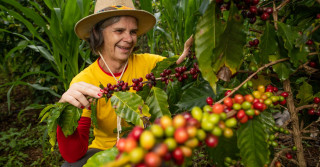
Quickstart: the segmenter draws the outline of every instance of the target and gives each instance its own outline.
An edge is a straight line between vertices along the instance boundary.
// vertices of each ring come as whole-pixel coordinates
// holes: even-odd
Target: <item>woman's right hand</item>
[[[76,107],[83,109],[84,108],[90,109],[90,103],[88,98],[87,100],[87,96],[88,96],[96,98],[101,98],[103,94],[104,91],[100,88],[91,84],[90,84],[83,82],[79,82],[71,85],[69,89],[64,93],[59,101],[60,102],[67,102],[75,106]]]

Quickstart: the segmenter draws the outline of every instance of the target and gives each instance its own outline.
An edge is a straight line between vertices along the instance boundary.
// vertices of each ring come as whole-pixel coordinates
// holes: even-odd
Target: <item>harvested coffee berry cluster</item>
[[[153,73],[150,73],[146,75],[146,79],[149,81],[148,85],[150,88],[156,85],[156,79]]]
[[[308,115],[314,116],[312,115],[320,116],[320,112],[319,108],[320,110],[319,106],[316,108],[312,108],[308,110]],[[314,97],[313,101],[315,105],[316,104],[319,104],[320,102],[320,98],[318,97]]]
[[[253,39],[255,40],[249,41],[250,48],[251,47],[257,47],[259,43],[259,40],[257,39]]]
[[[180,66],[182,67],[176,67],[175,70],[176,74],[175,72],[175,76],[179,82],[182,82],[183,80],[188,78],[188,75],[184,73],[187,69],[185,66]]]
[[[257,7],[258,3],[259,5],[259,0],[246,0],[242,1],[238,0],[233,0],[239,10],[242,10],[241,14],[242,14],[244,18],[249,18],[249,22],[252,24],[256,22],[258,16],[264,21],[268,20],[270,16],[273,12],[273,8],[271,7]],[[231,2],[232,1],[216,0],[217,5],[219,5],[221,10],[229,10]]]
[[[278,105],[276,104],[285,105],[287,101],[286,102],[286,98],[287,98],[289,94],[286,92],[282,92],[279,97],[279,100],[275,102],[273,102],[273,105]],[[266,88],[266,92],[276,93],[280,90],[278,88],[271,85],[268,85]],[[273,99],[274,101],[276,100],[274,99]]]
[[[190,75],[191,75],[193,79],[197,79],[199,72],[200,72],[199,67],[197,63],[194,63],[193,66],[193,68],[190,68]]]
[[[313,45],[313,40],[309,40],[305,43],[310,46]]]
[[[172,118],[166,115],[155,120],[154,124],[147,129],[137,126],[129,133],[127,138],[122,138],[118,141],[117,146],[119,153],[116,160],[107,164],[111,166],[116,164],[122,166],[128,165],[135,166],[148,166],[153,167],[166,166],[183,165],[186,159],[192,156],[193,149],[199,146],[199,144],[203,142],[209,147],[213,148],[217,146],[219,141],[219,136],[223,135],[229,138],[233,136],[233,132],[232,128],[236,126],[237,122],[235,118],[227,118],[225,113],[219,113],[221,114],[214,113],[213,108],[207,105],[202,109],[199,107],[194,107],[190,113],[186,112],[182,114],[179,114]]]
[[[239,121],[241,123],[245,123],[249,120],[247,119],[252,119],[253,117],[258,115],[269,107],[273,107],[273,106],[278,104],[279,100],[281,103],[284,99],[285,100],[283,96],[277,96],[274,92],[266,91],[266,90],[265,86],[261,85],[259,85],[257,89],[250,94],[243,95],[239,94],[234,95],[234,97],[228,97],[224,99],[223,103],[226,107],[225,110],[232,110],[232,109],[237,111],[236,117]],[[270,86],[267,87],[267,91],[274,88]]]
[[[278,147],[279,144],[278,144],[276,140],[277,139],[277,135],[276,137],[275,133],[282,133],[286,135],[289,135],[290,133],[289,131],[281,127],[279,127],[275,125],[274,126],[269,128],[269,131],[272,133],[267,135],[268,145],[272,146],[273,147]]]
[[[133,90],[136,90],[137,92],[142,90],[143,85],[142,80],[143,82],[143,78],[141,77],[138,79],[132,79],[133,84],[132,85]]]
[[[129,88],[128,83],[125,83],[124,81],[120,81],[115,85],[111,85],[113,84],[108,83],[106,87],[103,88],[105,97],[109,98],[112,97],[113,92],[124,91],[126,91],[130,89],[130,86]]]
[[[237,5],[238,9],[243,9],[242,13],[243,17],[248,18],[249,18],[249,22],[252,24],[256,22],[257,18],[257,16],[259,16],[261,20],[265,21],[269,19],[270,16],[273,12],[273,8],[271,7],[267,7],[261,8],[263,7],[259,7],[255,6],[259,3],[259,0],[245,0],[243,5],[240,3]]]
[[[107,85],[108,86],[103,88],[104,90],[104,95],[108,98],[110,98],[112,95],[114,91],[114,86],[112,84],[108,83]]]
[[[193,59],[197,59],[196,58],[195,52],[192,52],[190,48],[188,52],[187,58]]]
[[[115,85],[114,85],[116,93],[118,91],[126,91],[130,89],[130,87],[129,87],[127,82],[121,81],[120,81]]]
[[[232,159],[231,157],[225,157],[224,161],[224,165],[228,167],[231,166],[236,166],[237,165],[237,161]]]
[[[309,64],[310,67],[315,68],[316,68],[317,64],[316,62],[312,61],[310,61]]]
[[[227,97],[222,104],[218,103],[213,104],[213,98],[206,98],[207,105],[202,108],[196,106],[192,108],[191,112],[186,112],[177,115],[172,118],[166,115],[155,120],[154,124],[146,129],[139,127],[134,127],[132,131],[129,133],[127,138],[122,138],[118,141],[117,146],[119,153],[116,160],[107,164],[110,166],[117,164],[119,166],[153,166],[151,167],[168,166],[183,165],[187,158],[191,157],[194,149],[199,146],[200,143],[204,143],[208,147],[214,148],[218,145],[220,135],[230,139],[234,134],[233,129],[240,125],[238,122],[245,123],[254,116],[258,115],[268,107],[273,105],[272,102],[278,101],[281,99],[271,92],[266,92],[264,86],[260,85],[255,93],[245,95],[237,94],[233,97]],[[229,114],[226,113],[232,110],[236,110],[236,115]]]
[[[168,84],[169,80],[174,81],[171,79],[170,78],[170,74],[173,72],[169,69],[165,69],[165,71],[164,69],[162,73],[160,73],[161,81],[166,83],[167,84]]]
[[[130,87],[137,92],[142,90],[144,85],[144,84],[148,84],[150,88],[156,85],[156,80],[160,80],[155,77],[153,73],[150,73],[146,75],[147,82],[143,82],[143,78],[142,77],[135,79],[137,78],[132,79],[133,84],[131,85],[123,81],[117,81],[119,82],[115,85],[111,85],[109,82],[106,87],[103,88],[104,92],[104,97],[108,98],[112,97],[113,92],[124,91],[126,91],[130,89]],[[160,75],[161,76],[160,81],[165,82],[167,85],[169,81],[173,81],[172,77],[177,77],[178,81],[182,83],[183,80],[188,78],[187,71],[186,73],[187,68],[184,66],[181,67],[176,67],[175,69],[176,73],[171,75],[169,75],[173,72],[169,69],[165,69]],[[190,75],[195,79],[197,78],[198,74],[200,71],[197,64],[195,62],[190,70]]]

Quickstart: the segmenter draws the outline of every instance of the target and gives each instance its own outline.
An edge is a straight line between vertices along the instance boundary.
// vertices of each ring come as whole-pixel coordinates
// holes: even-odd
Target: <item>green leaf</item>
[[[22,13],[27,17],[35,22],[35,24],[40,25],[38,26],[44,27],[46,26],[46,22],[43,19],[39,14],[32,10],[32,8],[22,6],[20,3],[14,0],[4,0],[2,1],[13,6],[17,9],[21,11],[21,13]]]
[[[149,95],[151,90],[149,86],[147,85],[149,84],[145,84],[142,88],[142,90],[135,93],[137,94],[145,101]]]
[[[37,52],[40,52],[41,54],[45,58],[49,61],[50,61],[54,62],[54,58],[44,47],[40,46],[33,45],[29,45],[27,46]]]
[[[95,127],[95,128],[99,128],[97,118],[97,105],[98,99],[94,99],[90,106],[91,106],[91,116],[92,122]],[[107,99],[106,102],[107,104]]]
[[[265,28],[263,35],[261,37],[261,44],[259,45],[260,49],[260,55],[259,55],[261,62],[261,64],[265,64],[268,63],[268,56],[274,54],[275,54],[276,50],[277,50],[277,46],[276,35],[275,30],[273,26],[271,26],[269,22],[267,22]]]
[[[41,118],[42,116],[41,122],[47,119],[47,130],[49,137],[49,143],[52,145],[51,150],[52,152],[56,142],[56,135],[57,127],[58,123],[60,125],[65,136],[67,136],[73,134],[75,130],[78,125],[77,121],[80,119],[81,115],[81,110],[75,107],[68,103],[57,103],[55,104],[49,105],[41,111],[40,116]]]
[[[17,36],[21,38],[27,40],[25,41],[30,41],[27,37],[21,34],[12,32],[7,30],[3,29],[0,28],[0,32],[4,32],[12,34]]]
[[[309,52],[307,47],[302,47],[302,49],[294,48],[291,50],[289,50],[289,54],[288,55],[290,58],[290,63],[291,61],[294,65],[294,67],[297,67],[301,65],[302,64],[303,64],[308,61],[307,55],[308,57]]]
[[[218,41],[218,37],[222,34],[222,29],[223,29],[221,21],[215,16],[216,14],[216,7],[215,2],[211,2],[204,15],[199,19],[196,30],[195,39],[195,46],[196,56],[199,62],[199,68],[202,74],[203,78],[209,82],[213,89],[214,91],[216,88],[216,84],[215,84],[218,80],[215,73],[213,72],[212,65],[214,60],[212,58],[213,49],[215,48]]]
[[[242,16],[240,16],[234,4],[231,4],[230,10],[229,17],[227,21],[227,25],[225,30],[222,34],[218,33],[216,34],[214,30],[217,30],[213,27],[221,27],[216,29],[221,29],[222,23],[218,24],[211,24],[216,20],[214,9],[210,8],[209,7],[207,11],[213,10],[210,15],[204,15],[203,20],[205,21],[200,20],[197,28],[196,41],[196,50],[197,56],[199,63],[199,68],[202,73],[203,77],[209,82],[215,92],[216,88],[216,83],[218,80],[217,76],[216,76],[222,67],[227,67],[224,69],[229,70],[231,74],[227,74],[229,73],[219,75],[219,77],[230,79],[232,73],[234,74],[241,64],[243,56],[243,47],[246,42],[246,36],[243,30],[243,21]],[[216,35],[220,36],[219,37],[219,41],[215,42]]]
[[[140,0],[140,5],[141,9],[145,10],[151,13],[153,13],[152,5],[152,1],[148,0]]]
[[[41,37],[35,28],[32,23],[27,20],[21,15],[19,13],[12,10],[10,10],[1,5],[0,4],[0,9],[2,9],[7,12],[16,19],[22,22],[28,29],[31,33],[43,43],[47,46],[49,46],[47,42]]]
[[[295,83],[298,84],[299,84],[306,81],[308,78],[306,77],[301,77],[297,79]]]
[[[243,56],[243,48],[246,43],[246,35],[243,30],[243,20],[238,11],[235,5],[231,5],[229,16],[226,29],[220,37],[220,40],[217,46],[214,50],[213,53],[213,57],[212,61],[214,62],[213,69],[213,71],[217,73],[220,69],[224,66],[228,67],[230,71],[234,74],[241,64]]]
[[[76,129],[78,125],[78,120],[79,120],[81,116],[82,110],[70,104],[67,104],[69,105],[65,107],[60,116],[58,122],[59,126],[63,127],[62,128],[63,134],[64,132],[65,137],[69,137],[68,136],[73,134]]]
[[[280,62],[282,63],[278,63],[272,66],[273,67],[273,71],[277,73],[280,80],[284,81],[285,80],[295,71],[292,68],[291,64],[288,62]],[[276,55],[271,55],[273,56],[269,56],[269,60],[271,61],[275,61],[278,60],[278,56]]]
[[[48,111],[56,105],[52,104],[48,104],[47,107],[46,107],[40,112],[39,117],[40,118],[42,118],[43,117],[46,112],[47,114],[47,110]],[[42,121],[43,120],[39,121],[42,122]]]
[[[299,36],[297,31],[296,33],[295,31],[291,29],[293,28],[291,26],[281,22],[278,22],[278,35],[282,37],[284,41],[284,45],[286,49],[290,51],[291,50],[295,47],[295,43]]]
[[[177,107],[176,105],[179,100],[180,99],[183,92],[181,90],[181,85],[182,83],[177,81],[173,82],[170,81],[167,86],[166,93],[167,91],[168,98],[169,110],[172,112],[170,113],[174,113],[174,110],[175,112]]]
[[[271,113],[270,113],[266,111],[265,112],[261,112],[260,116],[261,115],[259,118],[261,122],[265,126],[265,130],[267,130],[271,128],[275,125],[275,121]]]
[[[20,81],[23,77],[24,79],[24,75],[21,77],[20,77],[18,81],[13,82],[4,84],[0,86],[0,87],[3,86],[8,85],[12,85],[9,89],[7,93],[7,100],[8,106],[8,110],[10,113],[11,101],[10,96],[12,91],[15,86],[20,85],[28,85],[38,90],[43,90],[47,91],[53,95],[60,98],[61,96],[54,92],[54,91],[47,87],[43,87],[38,84],[31,84],[26,82]]]
[[[39,90],[43,90],[47,91],[53,95],[59,98],[62,96],[58,94],[48,87],[42,87],[42,86],[38,84],[35,84],[25,83],[35,89]]]
[[[246,167],[261,167],[265,165],[269,160],[269,153],[268,146],[266,141],[266,137],[263,126],[259,119],[255,117],[254,119],[249,120],[246,124],[242,124],[238,130],[237,133],[238,139],[237,143],[240,150],[240,156],[242,159],[242,161]]]
[[[65,103],[58,103],[57,102],[56,107],[53,108],[49,117],[48,116],[47,125],[48,134],[50,139],[49,138],[49,142],[51,145],[51,151],[53,151],[54,145],[55,147],[56,139],[56,134],[58,121],[57,120],[59,117],[61,113],[66,105],[63,104]]]
[[[102,166],[109,162],[114,161],[119,152],[117,148],[113,147],[113,148],[108,149],[97,153],[95,154],[87,160],[87,163],[83,166],[86,167],[93,167]]]
[[[169,110],[169,106],[167,100],[168,99],[167,95],[165,91],[159,88],[155,87],[154,86],[151,90],[152,95],[147,98],[146,103],[149,106],[150,110],[151,117],[150,120],[152,122],[157,118],[159,118],[165,115],[171,116],[171,114]]]
[[[157,63],[155,68],[152,70],[152,74],[153,73],[155,77],[159,77],[160,76],[160,72],[161,74],[165,68],[166,69],[171,68],[169,67],[176,64],[176,60],[178,59],[178,56],[172,56],[174,57],[167,58],[162,61],[161,61]]]
[[[182,96],[180,100],[176,105],[183,110],[191,110],[194,106],[198,106],[201,107],[205,105],[206,105],[206,98],[210,96],[213,97],[214,94],[213,91],[208,82],[204,82],[199,85],[192,86],[183,92]]]
[[[237,158],[237,154],[239,154],[239,150],[236,145],[237,139],[236,135],[235,135],[231,138],[219,137],[219,142],[217,146],[218,147],[212,148],[207,147],[209,158],[214,161],[213,162],[217,163],[217,166],[224,166],[224,161],[225,157],[229,157],[233,159]]]
[[[145,116],[150,116],[149,112],[149,108],[144,104],[144,102],[140,96],[134,93],[130,92],[115,92],[111,98],[111,101],[112,105],[115,109],[116,114],[127,121],[132,123],[136,125],[140,125],[140,117]]]
[[[298,91],[297,98],[298,99],[300,99],[299,106],[304,105],[313,100],[313,90],[311,85],[306,82],[304,82],[302,86],[301,85]]]
[[[211,0],[203,0],[198,10],[199,10],[199,12],[203,15],[207,9],[209,5],[210,1]]]

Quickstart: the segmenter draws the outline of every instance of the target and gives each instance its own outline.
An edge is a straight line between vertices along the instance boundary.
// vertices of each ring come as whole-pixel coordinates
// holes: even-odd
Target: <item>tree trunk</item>
[[[297,148],[297,157],[299,164],[300,167],[305,167],[307,166],[306,163],[304,156],[303,148],[302,143],[301,133],[299,125],[299,120],[294,103],[293,93],[292,93],[289,79],[288,79],[284,81],[284,89],[289,95],[287,98],[287,106],[291,116],[293,132],[293,137],[295,145]]]

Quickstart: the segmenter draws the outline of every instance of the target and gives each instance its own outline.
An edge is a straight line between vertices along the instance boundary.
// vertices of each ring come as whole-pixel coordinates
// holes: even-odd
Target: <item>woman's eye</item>
[[[130,33],[134,35],[138,33],[136,31],[132,31],[132,32]]]

